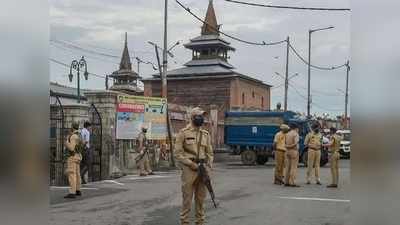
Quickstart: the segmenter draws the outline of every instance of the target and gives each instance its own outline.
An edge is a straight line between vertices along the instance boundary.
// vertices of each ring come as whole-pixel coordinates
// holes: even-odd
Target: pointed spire
[[[130,58],[128,47],[127,40],[127,32],[125,32],[125,43],[123,52],[120,64],[120,70],[132,70],[132,68]]]
[[[207,22],[203,24],[201,32],[202,35],[216,34],[216,35],[220,34],[216,31],[219,31],[219,27],[217,21],[214,8],[213,5],[213,0],[210,0],[209,3],[205,19],[204,21]]]

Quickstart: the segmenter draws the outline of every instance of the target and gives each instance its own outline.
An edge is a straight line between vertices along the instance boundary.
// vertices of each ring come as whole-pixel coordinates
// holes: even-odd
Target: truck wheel
[[[243,164],[246,165],[254,165],[256,162],[257,156],[255,152],[251,150],[246,150],[241,153],[241,159]]]
[[[307,167],[308,155],[308,151],[304,151],[301,157],[301,160],[305,167]]]
[[[257,160],[256,161],[258,165],[264,165],[267,161],[268,163],[268,156],[257,156]]]

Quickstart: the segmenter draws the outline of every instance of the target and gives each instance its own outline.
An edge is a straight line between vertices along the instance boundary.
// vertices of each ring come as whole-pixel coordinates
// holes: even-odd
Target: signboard
[[[148,127],[148,133],[147,135],[148,139],[159,140],[166,139],[167,133],[167,120],[166,113],[167,101],[163,98],[158,98],[138,96],[119,95],[117,102],[117,116],[116,139],[136,139],[141,130],[142,124]]]

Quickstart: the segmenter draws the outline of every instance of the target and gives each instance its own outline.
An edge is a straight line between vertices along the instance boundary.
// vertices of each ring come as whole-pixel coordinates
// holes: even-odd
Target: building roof
[[[272,87],[271,85],[265,83],[260,80],[251,77],[237,72],[231,69],[224,67],[220,65],[214,65],[210,66],[204,66],[188,67],[184,67],[173,70],[167,71],[167,80],[185,80],[208,79],[216,79],[229,78],[238,77],[242,79],[258,83],[265,86]],[[154,74],[152,78],[143,79],[142,81],[153,81],[160,80],[160,74]]]
[[[122,55],[121,60],[119,67],[119,70],[113,72],[110,76],[110,77],[118,79],[120,77],[128,77],[139,78],[139,76],[136,72],[132,70],[132,66],[129,53],[127,39],[127,33],[125,33],[125,40],[124,47]]]
[[[192,60],[184,64],[184,65],[189,67],[198,66],[209,66],[220,65],[229,69],[233,69],[234,68],[231,64],[221,59],[218,58],[214,59],[200,59]]]
[[[219,34],[219,25],[218,25],[216,17],[215,12],[213,5],[213,1],[211,0],[209,2],[206,15],[204,22],[205,20],[205,22],[202,27],[201,33],[202,35],[213,34]]]
[[[68,98],[77,99],[77,88],[73,87],[71,87],[59,84],[55,82],[50,82],[50,95],[53,96],[57,95],[58,96]],[[80,93],[81,99],[86,99],[85,95],[84,97],[84,92],[89,91],[91,90],[87,89],[81,89]]]

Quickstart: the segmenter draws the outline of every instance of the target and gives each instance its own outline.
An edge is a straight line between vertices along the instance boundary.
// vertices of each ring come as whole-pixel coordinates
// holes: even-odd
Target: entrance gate
[[[91,104],[90,108],[89,109],[89,120],[91,124],[91,129],[90,146],[93,152],[92,157],[92,181],[100,181],[105,176],[102,176],[102,123],[102,119],[100,114],[94,104]]]

